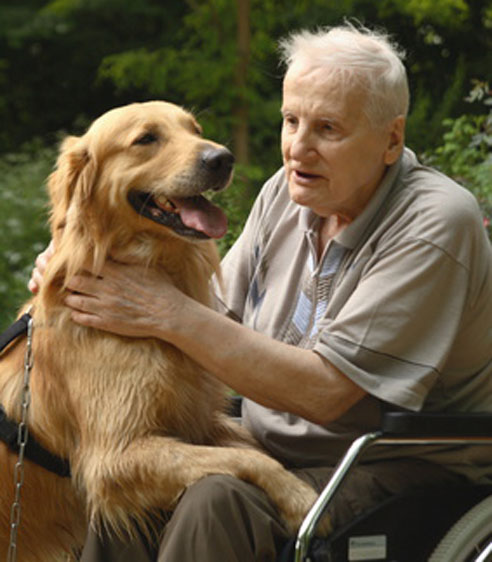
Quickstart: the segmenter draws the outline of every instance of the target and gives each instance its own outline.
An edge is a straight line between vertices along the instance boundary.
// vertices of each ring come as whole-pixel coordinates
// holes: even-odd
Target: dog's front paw
[[[278,480],[279,486],[274,490],[269,490],[269,495],[279,510],[286,524],[289,531],[292,535],[296,534],[302,522],[318,497],[317,493],[306,483],[287,471],[285,471],[281,479]],[[316,534],[324,537],[332,531],[329,516],[325,515],[322,519],[317,529]]]

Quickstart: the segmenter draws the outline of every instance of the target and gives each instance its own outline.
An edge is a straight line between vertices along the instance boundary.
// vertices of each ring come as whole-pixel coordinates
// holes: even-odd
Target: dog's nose
[[[229,175],[233,167],[235,159],[232,153],[226,148],[206,148],[201,155],[201,162],[204,167],[206,167],[208,171],[218,174]]]

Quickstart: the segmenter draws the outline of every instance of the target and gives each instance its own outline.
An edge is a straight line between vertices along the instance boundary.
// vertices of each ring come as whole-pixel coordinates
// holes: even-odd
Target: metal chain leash
[[[24,460],[25,448],[29,437],[27,422],[31,396],[30,391],[30,376],[33,364],[32,343],[32,339],[34,326],[32,317],[28,320],[27,333],[27,340],[24,361],[24,374],[21,398],[21,420],[18,427],[17,444],[19,448],[18,459],[14,469],[14,474],[15,496],[11,507],[10,528],[10,539],[9,548],[7,556],[7,562],[16,562],[17,554],[17,535],[21,518],[21,491],[24,481]]]

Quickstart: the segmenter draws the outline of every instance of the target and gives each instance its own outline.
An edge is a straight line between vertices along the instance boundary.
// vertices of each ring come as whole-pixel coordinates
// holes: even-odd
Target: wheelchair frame
[[[492,414],[431,414],[392,412],[384,415],[381,430],[365,434],[355,440],[339,463],[334,473],[301,525],[295,544],[294,562],[310,562],[309,550],[318,522],[343,484],[350,471],[369,447],[376,445],[492,445]],[[492,538],[483,552],[484,557],[475,558],[475,562],[485,562],[492,551]]]

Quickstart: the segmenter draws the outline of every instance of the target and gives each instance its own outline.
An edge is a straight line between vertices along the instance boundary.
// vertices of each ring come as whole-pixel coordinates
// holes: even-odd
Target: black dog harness
[[[30,434],[29,435],[24,452],[26,458],[49,471],[54,473],[62,477],[68,477],[71,475],[69,462],[55,455],[46,449]],[[6,443],[11,450],[18,453],[19,447],[18,442],[19,424],[12,419],[8,418],[2,405],[0,403],[0,440]],[[4,333],[0,334],[0,353],[13,341],[17,338],[26,334],[31,315],[26,313],[10,326]]]

